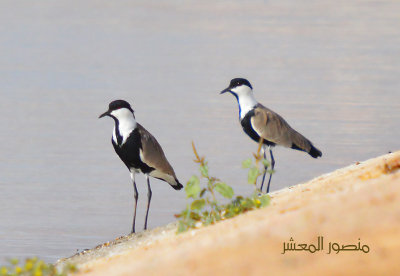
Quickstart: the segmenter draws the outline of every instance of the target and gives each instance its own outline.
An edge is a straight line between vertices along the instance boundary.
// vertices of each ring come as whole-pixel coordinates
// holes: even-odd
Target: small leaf
[[[193,211],[190,212],[190,217],[194,225],[195,221],[197,221],[201,219],[201,216],[197,213]]]
[[[191,205],[191,209],[194,210],[199,210],[203,209],[203,206],[204,208],[206,201],[205,203],[205,199],[200,199],[193,201]]]
[[[234,193],[233,188],[226,184],[227,183],[220,182],[215,184],[215,190],[219,193],[224,197],[229,199],[233,197]]]
[[[199,167],[199,170],[203,177],[208,177],[208,167],[206,163],[205,163]]]
[[[258,176],[259,176],[259,172],[257,168],[256,167],[252,167],[252,169],[251,167],[248,173],[248,183],[251,184],[255,184]]]
[[[199,197],[202,198],[207,190],[206,188],[203,188],[200,193]]]
[[[266,159],[262,159],[262,164],[263,162],[264,167],[266,167],[266,168],[270,166],[270,162]]]
[[[10,261],[11,264],[15,266],[16,265],[19,263],[19,260],[15,258],[12,258]]]
[[[242,162],[242,168],[245,168],[246,169],[251,167],[252,163],[252,162],[251,158],[249,158],[245,160]]]
[[[266,194],[262,195],[259,197],[260,203],[261,201],[261,206],[259,207],[263,207],[268,205],[270,201],[270,196]]]
[[[20,275],[23,271],[22,267],[18,266],[16,266],[15,269],[15,274]]]
[[[187,185],[185,187],[185,191],[188,198],[190,197],[194,198],[198,197],[199,194],[201,189],[199,184],[200,182],[199,178],[197,176],[193,175],[189,180],[187,183]]]
[[[2,266],[0,270],[0,274],[2,275],[11,275],[9,274],[8,274],[8,270],[7,267],[3,266]]]
[[[204,225],[209,225],[213,223],[213,218],[209,215],[208,215],[205,220],[204,223]]]
[[[241,203],[241,207],[245,210],[251,209],[252,208],[254,204],[252,200],[249,198],[244,199]]]
[[[188,228],[188,227],[183,220],[180,220],[178,224],[178,227],[177,232],[180,233],[181,233],[187,230]]]
[[[25,263],[24,269],[27,271],[31,271],[33,267],[34,263],[32,260],[33,259],[27,259]]]

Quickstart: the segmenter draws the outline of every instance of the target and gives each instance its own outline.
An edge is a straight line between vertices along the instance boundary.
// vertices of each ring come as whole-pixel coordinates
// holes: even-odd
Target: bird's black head
[[[109,110],[112,111],[122,108],[126,108],[133,112],[133,111],[130,105],[127,101],[123,100],[114,100],[116,101],[112,101],[109,105]]]
[[[220,92],[220,94],[227,93],[225,92],[235,93],[238,88],[244,86],[248,87],[251,91],[253,89],[250,83],[247,79],[241,78],[235,78],[231,80],[229,85],[227,88]]]
[[[114,100],[116,101],[112,101],[109,105],[109,110],[99,116],[99,118],[101,118],[105,116],[112,116],[112,113],[115,111],[122,109],[126,109],[133,113],[135,113],[134,112],[129,103],[123,100]]]

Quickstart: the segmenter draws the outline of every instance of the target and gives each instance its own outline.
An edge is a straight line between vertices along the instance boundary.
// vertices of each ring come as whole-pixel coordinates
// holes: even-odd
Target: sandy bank
[[[224,274],[239,275],[393,275],[400,274],[400,151],[398,151],[335,171],[317,178],[309,182],[278,191],[272,194],[272,202],[270,206],[261,210],[254,211],[209,227],[191,231],[177,236],[174,224],[129,237],[125,237],[86,253],[74,256],[68,260],[77,263],[81,274],[94,275],[218,275]],[[312,254],[308,251],[288,251],[283,255],[283,242],[288,243],[291,237],[297,243],[317,244],[318,235],[324,237],[324,249]],[[356,244],[368,245],[371,250],[367,253],[360,251],[340,251],[328,253],[329,242],[341,245]]]

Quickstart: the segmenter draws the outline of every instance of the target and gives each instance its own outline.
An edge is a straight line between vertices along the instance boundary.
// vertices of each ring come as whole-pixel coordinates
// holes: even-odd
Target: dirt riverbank
[[[82,275],[324,275],[400,275],[400,151],[346,167],[304,183],[272,193],[271,205],[266,208],[248,213],[219,223],[214,225],[175,236],[176,226],[172,224],[132,236],[122,238],[85,253],[71,257],[67,260],[77,263]],[[297,244],[297,250],[288,250],[282,255],[284,243]],[[320,249],[311,254],[310,243]],[[318,237],[323,237],[323,249],[318,243]],[[303,249],[305,243],[307,250]]]

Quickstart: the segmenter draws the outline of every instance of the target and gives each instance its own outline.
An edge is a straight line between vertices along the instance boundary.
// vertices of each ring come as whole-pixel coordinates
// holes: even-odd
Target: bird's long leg
[[[144,230],[148,229],[147,228],[147,223],[149,210],[151,198],[152,197],[152,193],[150,185],[149,176],[146,174],[147,183],[148,187],[148,195],[147,193],[148,198],[146,214],[145,219]]]
[[[135,233],[135,225],[136,213],[138,197],[138,193],[135,181],[135,172],[131,172],[131,178],[133,182],[134,192],[135,203],[133,220],[132,229],[131,233]]]
[[[270,184],[272,176],[272,175],[274,168],[275,162],[272,151],[271,147],[269,145],[269,149],[271,160],[271,168],[270,175],[267,187],[267,193],[269,193]]]
[[[265,167],[265,170],[263,176],[261,185],[260,190],[261,194],[262,193],[263,185],[265,180],[266,172],[268,168],[267,164]],[[262,146],[263,154],[264,159],[266,159],[266,150],[265,145]]]

